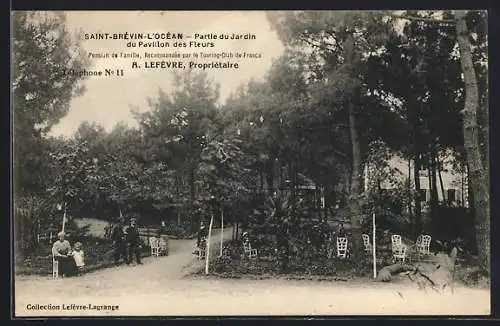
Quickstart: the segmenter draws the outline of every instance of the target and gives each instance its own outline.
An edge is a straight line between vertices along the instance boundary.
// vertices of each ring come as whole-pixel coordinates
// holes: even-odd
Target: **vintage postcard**
[[[15,317],[79,316],[406,315],[490,315],[489,130],[487,12],[455,10],[386,11],[12,11],[12,19],[13,223]]]

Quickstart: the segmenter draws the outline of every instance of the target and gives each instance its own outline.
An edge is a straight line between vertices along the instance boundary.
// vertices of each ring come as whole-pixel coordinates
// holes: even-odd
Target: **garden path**
[[[260,280],[224,279],[193,277],[187,275],[203,269],[203,262],[195,260],[192,254],[195,240],[171,240],[169,257],[147,257],[141,266],[122,266],[99,270],[79,277],[54,280],[48,277],[30,276],[17,276],[15,280],[15,304],[16,316],[44,317],[49,316],[140,316],[219,315],[347,315],[369,314],[386,315],[422,314],[443,315],[455,314],[462,315],[475,315],[488,314],[490,310],[490,294],[488,290],[456,288],[453,296],[419,292],[414,285],[386,284],[363,281],[334,283],[330,282],[292,281],[280,279]],[[63,310],[63,305],[115,305],[120,307],[116,310]],[[36,304],[59,306],[60,309],[47,310],[31,309]],[[213,247],[219,247],[218,232],[214,232]],[[226,240],[232,236],[229,229],[225,234]]]

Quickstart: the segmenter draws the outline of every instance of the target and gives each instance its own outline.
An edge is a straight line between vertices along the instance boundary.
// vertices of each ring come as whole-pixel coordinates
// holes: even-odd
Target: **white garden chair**
[[[154,237],[149,237],[149,244],[151,248],[151,256],[156,257],[160,256],[160,242],[158,238]]]
[[[404,263],[406,261],[407,257],[407,247],[402,244],[400,245],[395,246],[397,247],[393,247],[393,256],[396,262],[400,261]]]
[[[391,237],[391,241],[392,247],[396,247],[400,245],[402,245],[402,239],[400,235],[392,235]]]
[[[367,234],[362,234],[362,237],[365,251],[367,252],[371,252],[372,250],[372,246],[370,242],[369,235]]]
[[[345,237],[337,237],[337,257],[346,258],[347,256],[347,238]]]
[[[396,261],[402,261],[403,263],[406,261],[407,247],[402,243],[402,239],[400,235],[392,235],[391,238],[392,250],[393,256]]]
[[[205,259],[206,255],[206,251],[205,248],[198,248],[198,259],[202,260]]]
[[[244,251],[245,255],[249,258],[252,259],[257,257],[258,253],[257,249],[253,249],[251,246],[251,245],[250,241],[244,241],[243,243]]]
[[[55,259],[53,255],[52,257],[52,277],[54,278],[58,278],[59,264],[58,260]]]
[[[417,238],[416,245],[417,253],[420,255],[429,255],[430,253],[430,247],[431,239],[432,239],[430,235],[421,235]]]
[[[167,255],[168,253],[168,244],[166,239],[162,237],[163,238],[157,239],[159,240],[159,244],[160,250],[159,248],[160,254]]]
[[[197,258],[201,260],[205,259],[206,255],[206,240],[202,240],[201,242],[200,240],[200,246],[197,246],[196,242],[195,245],[195,252],[197,256]]]

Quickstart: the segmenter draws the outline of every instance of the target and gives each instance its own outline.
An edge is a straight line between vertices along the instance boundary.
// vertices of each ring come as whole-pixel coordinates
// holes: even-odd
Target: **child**
[[[76,242],[74,246],[74,249],[72,253],[74,259],[78,270],[78,275],[81,275],[83,271],[84,265],[85,267],[84,258],[84,253],[82,249],[82,245],[80,242]]]

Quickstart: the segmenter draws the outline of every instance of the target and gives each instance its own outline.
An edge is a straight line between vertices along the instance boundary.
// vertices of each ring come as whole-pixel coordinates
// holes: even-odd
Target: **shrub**
[[[220,256],[216,257],[215,262],[214,260],[213,268],[216,273],[222,273],[226,272],[231,271],[232,259],[226,251],[224,249],[222,257]]]
[[[468,286],[488,286],[489,280],[489,273],[485,269],[478,266],[465,266],[457,267],[455,273],[456,280]]]
[[[462,245],[467,251],[475,252],[475,243],[474,239],[475,225],[473,214],[467,208],[459,207],[450,207],[441,205],[437,209],[435,216],[437,217],[430,221],[429,228],[434,238],[448,242],[460,237],[463,241]]]

